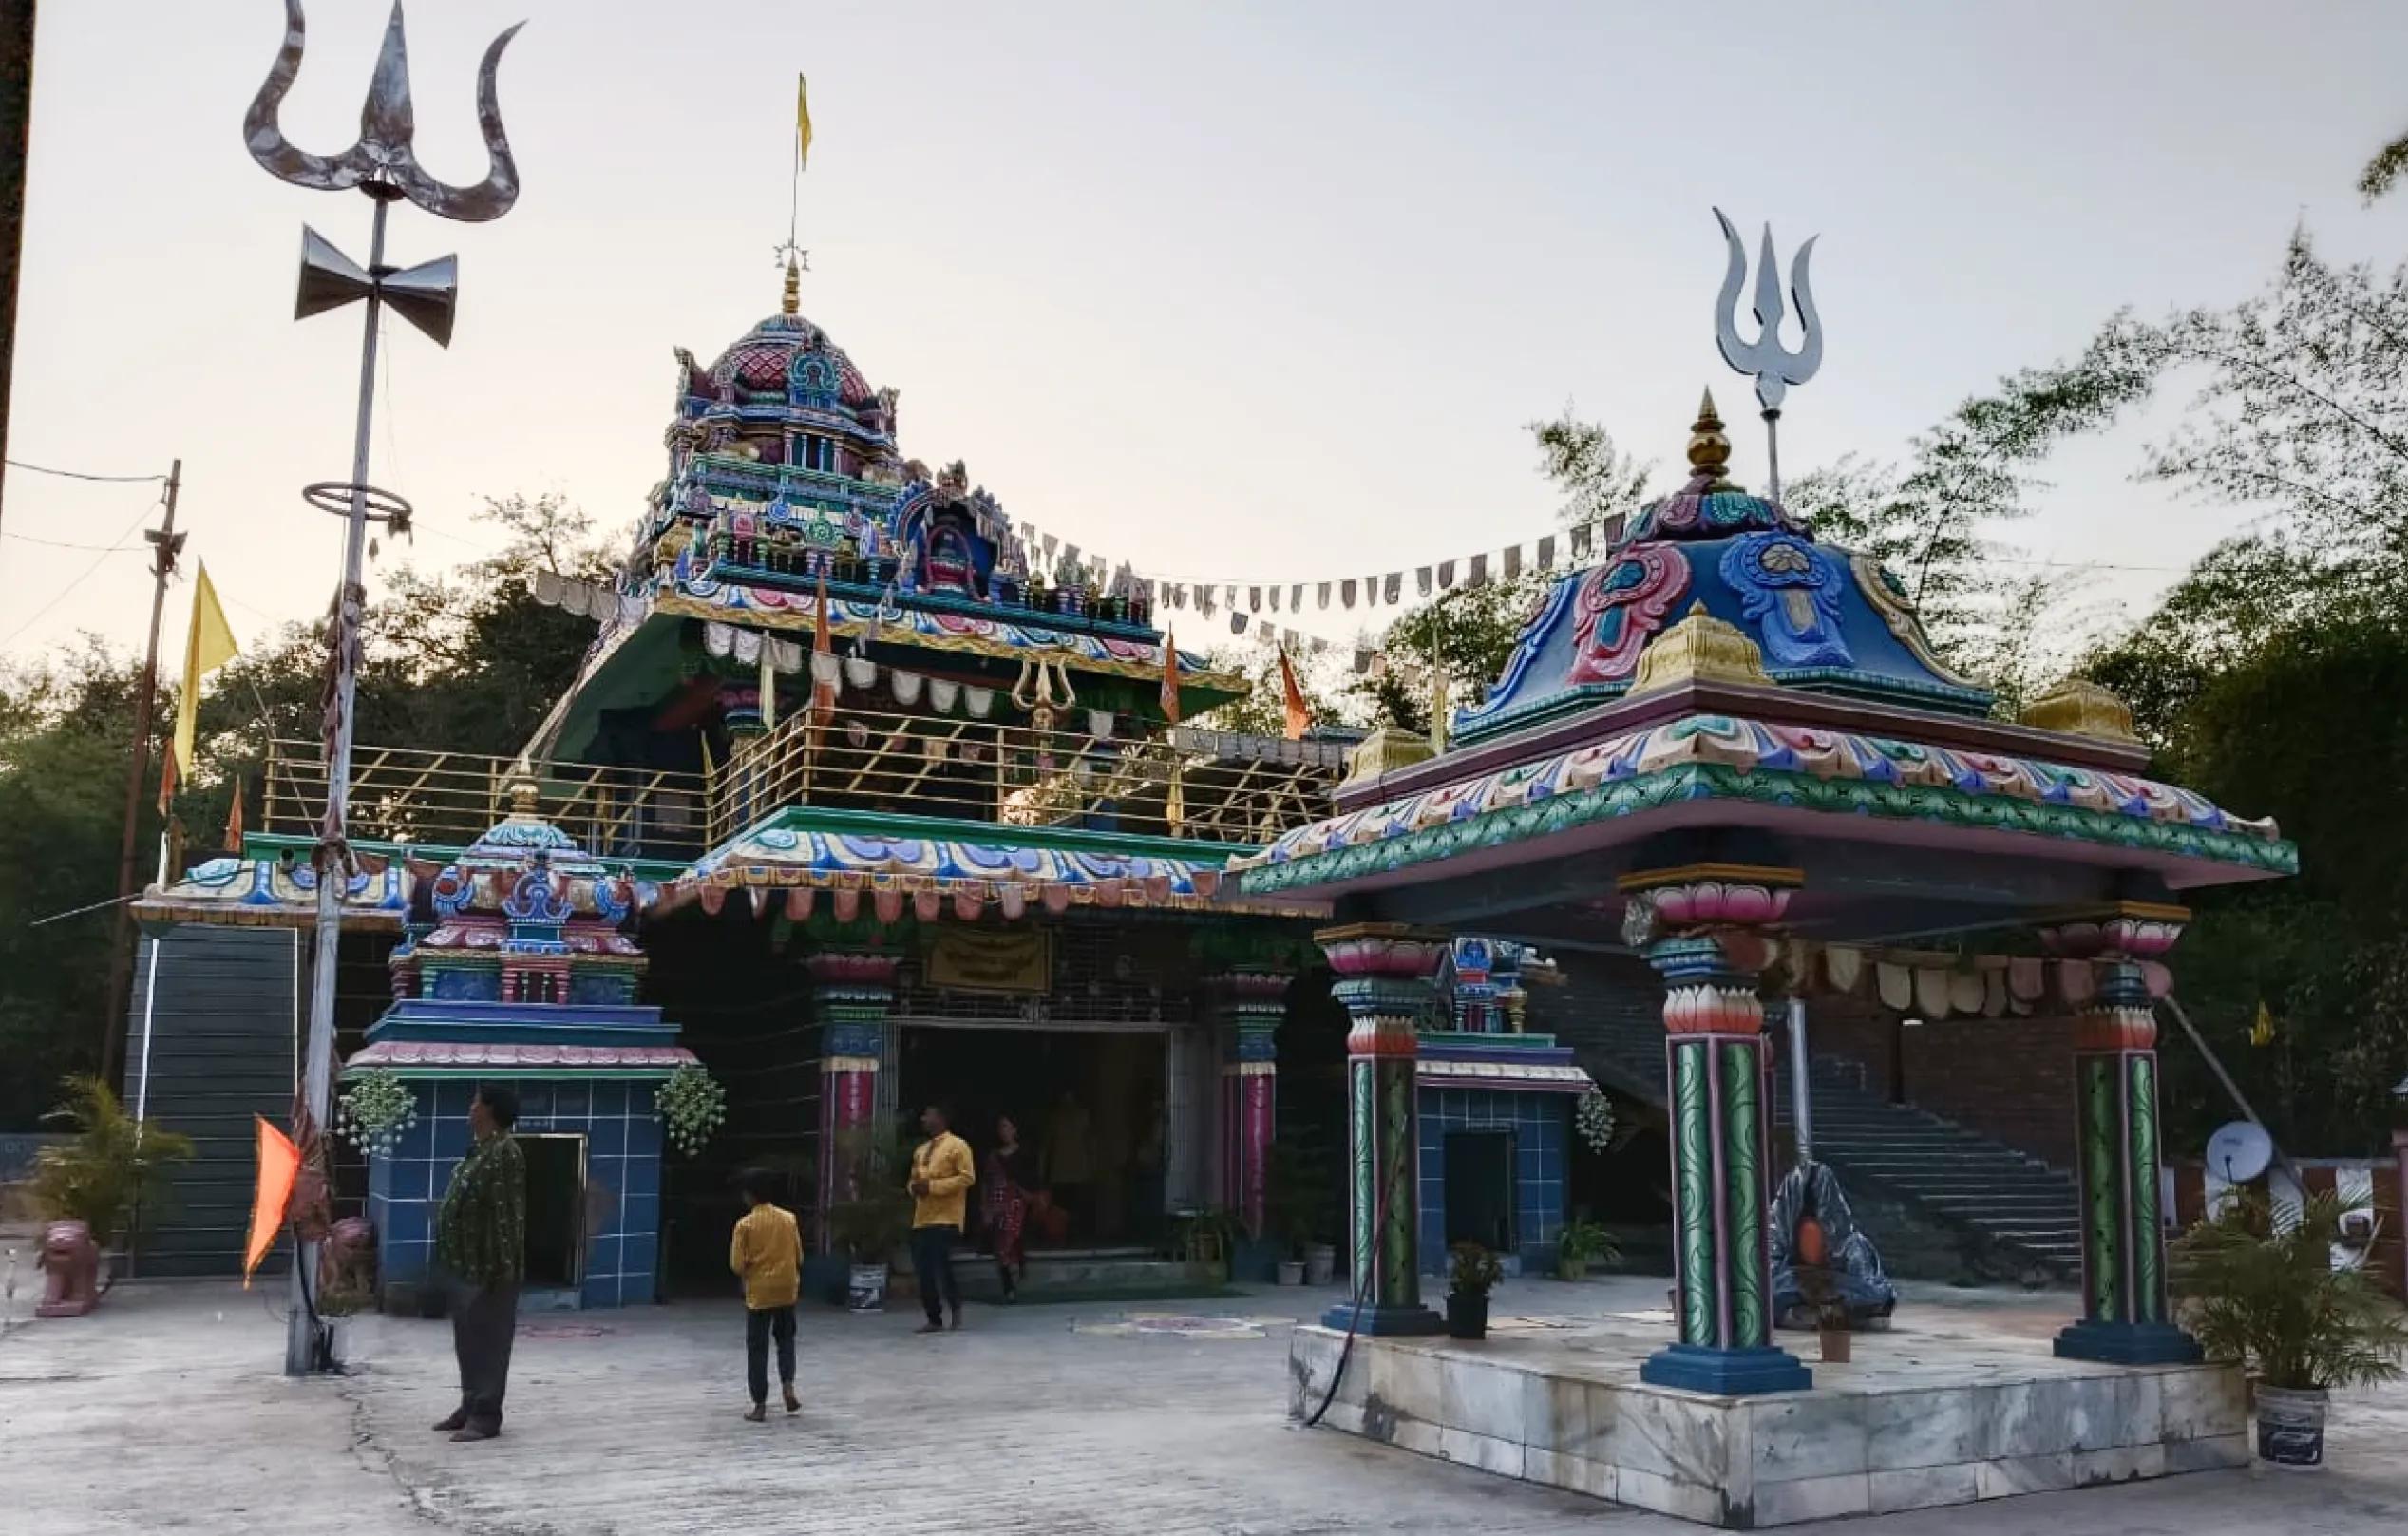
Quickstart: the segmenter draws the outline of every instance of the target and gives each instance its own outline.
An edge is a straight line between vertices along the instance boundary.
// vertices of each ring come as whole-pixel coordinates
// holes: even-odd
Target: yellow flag
[[[188,782],[193,773],[199,698],[202,677],[237,655],[238,648],[203,563],[198,569],[173,750],[180,775]]]
[[[806,81],[803,75],[798,74],[797,119],[797,164],[800,169],[807,160],[807,155],[812,140],[812,126],[807,105]]]
[[[764,730],[773,730],[777,724],[776,704],[776,671],[773,654],[777,643],[769,631],[763,631],[759,674],[759,710]]]
[[[2248,1036],[2253,1047],[2264,1047],[2271,1044],[2275,1038],[2276,1029],[2275,1023],[2266,1003],[2261,1001]]]

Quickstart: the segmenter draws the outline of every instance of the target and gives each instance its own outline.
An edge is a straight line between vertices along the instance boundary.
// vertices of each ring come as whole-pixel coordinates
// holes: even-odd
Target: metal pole
[[[382,293],[371,285],[365,303],[364,334],[342,582],[336,597],[332,635],[336,712],[332,757],[327,766],[327,806],[322,832],[309,1027],[300,1094],[312,1137],[326,1135],[331,1110],[341,910],[347,879],[334,840],[347,838],[348,783],[353,749],[356,675],[353,661],[368,523],[367,481]],[[323,1360],[322,1333],[308,1293],[308,1278],[316,1269],[319,1242],[297,1242],[292,1277],[285,1374],[308,1375]],[[374,207],[369,271],[371,276],[384,276],[387,220],[392,191],[370,187]]]
[[[1762,414],[1768,431],[1768,500],[1778,505],[1781,496],[1781,484],[1777,446],[1777,423],[1781,412],[1776,409],[1767,409]]]
[[[36,0],[0,0],[0,446],[5,446],[9,409],[18,294],[36,29]]]
[[[1792,1113],[1796,1166],[1803,1167],[1812,1162],[1811,1146],[1811,1096],[1808,1083],[1809,1056],[1805,1004],[1799,997],[1791,996],[1787,1005],[1788,1040],[1792,1072]]]
[[[115,920],[101,1053],[101,1079],[111,1086],[117,1085],[133,957],[133,925],[129,901],[136,893],[136,861],[141,803],[148,777],[150,738],[158,682],[158,654],[167,580],[174,571],[182,542],[173,532],[180,482],[180,458],[173,461],[165,490],[164,518],[161,528],[146,535],[156,548],[154,598],[141,686],[136,697],[132,752],[124,801],[117,893],[119,905]]]

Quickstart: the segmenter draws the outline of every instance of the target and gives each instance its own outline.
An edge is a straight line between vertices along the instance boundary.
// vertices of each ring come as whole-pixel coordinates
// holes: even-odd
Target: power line
[[[108,475],[48,467],[10,458],[5,460],[7,466],[23,470],[86,482],[128,484],[163,482],[167,477],[158,474],[133,475]]]
[[[0,537],[46,547],[79,551],[109,553],[123,552],[134,548],[129,542],[113,545],[95,545],[53,540],[11,531],[0,532]]]
[[[109,554],[119,552],[118,547],[113,546],[104,552],[77,578],[4,638],[0,638],[0,649],[4,649],[22,635],[98,571]],[[145,507],[120,535],[117,545],[121,546],[150,514],[158,503]],[[160,480],[165,477],[146,477]]]

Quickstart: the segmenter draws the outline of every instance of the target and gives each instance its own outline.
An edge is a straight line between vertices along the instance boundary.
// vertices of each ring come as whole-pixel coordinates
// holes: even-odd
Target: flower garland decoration
[[[1615,1117],[1610,1099],[1601,1090],[1592,1086],[1577,1100],[1575,1117],[1576,1130],[1583,1142],[1594,1152],[1602,1154],[1610,1148],[1615,1124]]]
[[[656,1114],[665,1126],[671,1142],[682,1153],[691,1157],[699,1152],[725,1117],[726,1090],[702,1067],[690,1064],[676,1068],[655,1091]]]
[[[393,1155],[404,1134],[417,1124],[418,1116],[415,1094],[392,1069],[370,1069],[355,1077],[340,1097],[337,1113],[337,1133],[371,1158]]]

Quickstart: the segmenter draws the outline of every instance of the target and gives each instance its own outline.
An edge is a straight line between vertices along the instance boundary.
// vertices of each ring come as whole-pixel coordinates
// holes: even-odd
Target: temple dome
[[[1752,531],[1785,531],[1806,535],[1806,526],[1780,505],[1731,483],[1725,474],[1731,447],[1709,391],[1704,395],[1686,453],[1693,474],[1679,490],[1644,505],[1632,521],[1620,542],[1626,545],[1657,540],[1696,540],[1718,539]]]
[[[846,353],[819,326],[800,314],[779,313],[765,318],[722,352],[707,370],[708,379],[718,389],[748,394],[785,394],[799,355],[824,356],[832,368],[837,397],[847,407],[869,406],[875,399],[875,391]]]

